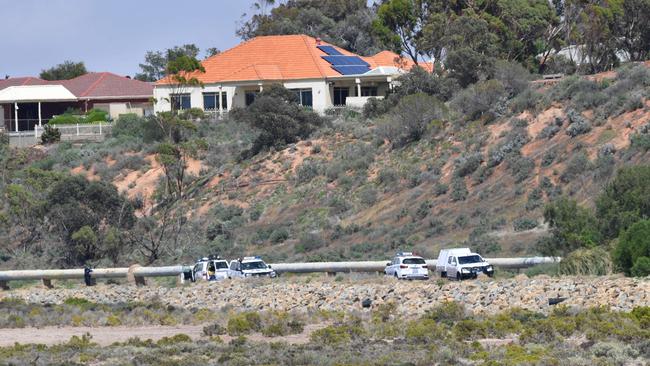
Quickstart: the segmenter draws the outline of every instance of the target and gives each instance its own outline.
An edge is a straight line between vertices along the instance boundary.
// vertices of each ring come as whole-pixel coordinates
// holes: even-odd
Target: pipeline
[[[387,265],[387,261],[353,261],[351,262],[314,262],[292,263],[274,263],[268,264],[278,273],[339,273],[362,272],[382,272]],[[93,279],[126,278],[133,278],[139,284],[144,283],[144,278],[178,276],[182,282],[185,278],[187,273],[191,272],[192,267],[180,265],[179,266],[149,267],[132,266],[131,268],[101,268],[93,269],[89,276]],[[0,271],[0,287],[7,290],[9,281],[30,280],[42,280],[47,287],[51,287],[51,280],[84,279],[84,269],[61,269],[59,270],[30,270]],[[554,257],[527,257],[525,258],[499,258],[485,259],[491,264],[497,267],[508,269],[520,269],[542,264],[557,263],[562,258]],[[426,260],[431,271],[435,271],[436,260]]]

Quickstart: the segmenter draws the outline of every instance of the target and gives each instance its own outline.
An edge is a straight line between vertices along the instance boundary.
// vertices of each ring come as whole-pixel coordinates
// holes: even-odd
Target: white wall
[[[313,107],[314,111],[322,114],[328,109],[333,107],[332,93],[332,89],[325,80],[316,79],[318,80],[295,81],[282,83],[288,89],[312,89]],[[259,86],[253,84],[243,86],[223,85],[221,91],[227,93],[229,111],[234,107],[245,107],[245,95],[246,91],[259,90]],[[186,88],[185,93],[191,94],[191,107],[203,109],[203,92],[219,92],[219,85],[213,84],[203,86],[205,88]],[[170,88],[166,87],[156,86],[154,90],[154,97],[157,101],[154,107],[155,112],[169,111],[171,107],[169,102],[163,99],[169,99]],[[265,86],[271,85],[267,83]]]
[[[322,114],[329,108],[333,107],[329,84],[323,80],[314,80],[312,81],[288,82],[284,83],[284,87],[288,89],[312,89],[313,109],[315,112]]]
[[[171,106],[168,100],[170,92],[170,88],[166,87],[158,86],[154,86],[154,98],[156,101],[154,105],[154,111],[155,113],[167,111],[171,111]]]
[[[198,87],[184,88],[183,94],[190,94],[190,99],[191,107],[194,108],[204,109],[203,98],[203,93],[219,92],[219,85],[207,85],[202,88]],[[156,86],[154,89],[154,97],[157,101],[154,106],[154,112],[171,111],[171,106],[168,100],[172,88]],[[233,104],[233,97],[235,97],[236,87],[234,86],[223,86],[221,91],[227,93],[228,106],[228,110],[232,108]]]

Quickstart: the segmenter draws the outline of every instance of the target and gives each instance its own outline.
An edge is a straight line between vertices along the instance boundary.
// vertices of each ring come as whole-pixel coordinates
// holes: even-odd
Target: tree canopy
[[[86,68],[83,62],[64,61],[64,62],[46,70],[42,70],[39,76],[41,79],[48,80],[67,80],[75,78],[82,75],[87,74]]]
[[[190,59],[196,59],[200,53],[200,49],[194,44],[184,44],[186,45],[172,47],[163,51],[147,51],[145,55],[145,62],[138,65],[142,72],[135,75],[135,79],[150,82],[157,81],[168,75],[168,65],[172,64],[178,59],[184,56]],[[219,51],[216,49],[208,49],[208,53],[215,52]]]
[[[267,13],[267,5],[275,3],[267,1],[258,2],[254,6],[255,13],[249,18],[243,21],[237,31],[237,35],[246,40],[258,36],[269,35],[302,34],[320,38],[326,41],[363,55],[369,55],[379,52],[381,49],[372,32],[372,22],[375,17],[374,8],[368,7],[366,0],[292,0],[279,5]]]

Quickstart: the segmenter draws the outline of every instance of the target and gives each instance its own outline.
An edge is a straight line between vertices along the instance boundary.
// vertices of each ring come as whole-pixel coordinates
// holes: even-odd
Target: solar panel
[[[343,75],[358,75],[363,74],[371,70],[368,66],[352,65],[333,65],[332,68],[338,72]]]
[[[360,58],[356,56],[346,56],[340,55],[342,56],[323,56],[321,57],[334,66],[344,65],[349,66],[357,65],[355,66],[369,66],[369,64],[364,61]]]
[[[317,48],[329,55],[343,55],[342,53],[337,50],[332,46],[325,45],[323,46],[317,46]]]

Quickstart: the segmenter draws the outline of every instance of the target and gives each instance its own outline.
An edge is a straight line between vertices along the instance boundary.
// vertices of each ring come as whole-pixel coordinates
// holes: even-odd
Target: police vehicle
[[[227,261],[218,256],[211,256],[198,259],[193,268],[192,273],[192,281],[194,282],[198,280],[212,281],[225,279],[228,278],[229,266]]]
[[[253,257],[246,257],[236,260],[231,261],[228,276],[230,278],[266,277],[275,278],[278,274],[258,256]]]
[[[385,275],[392,276],[398,279],[420,279],[425,280],[429,279],[428,268],[426,262],[422,257],[414,255],[412,252],[398,252],[392,261],[387,263],[385,270]]]

